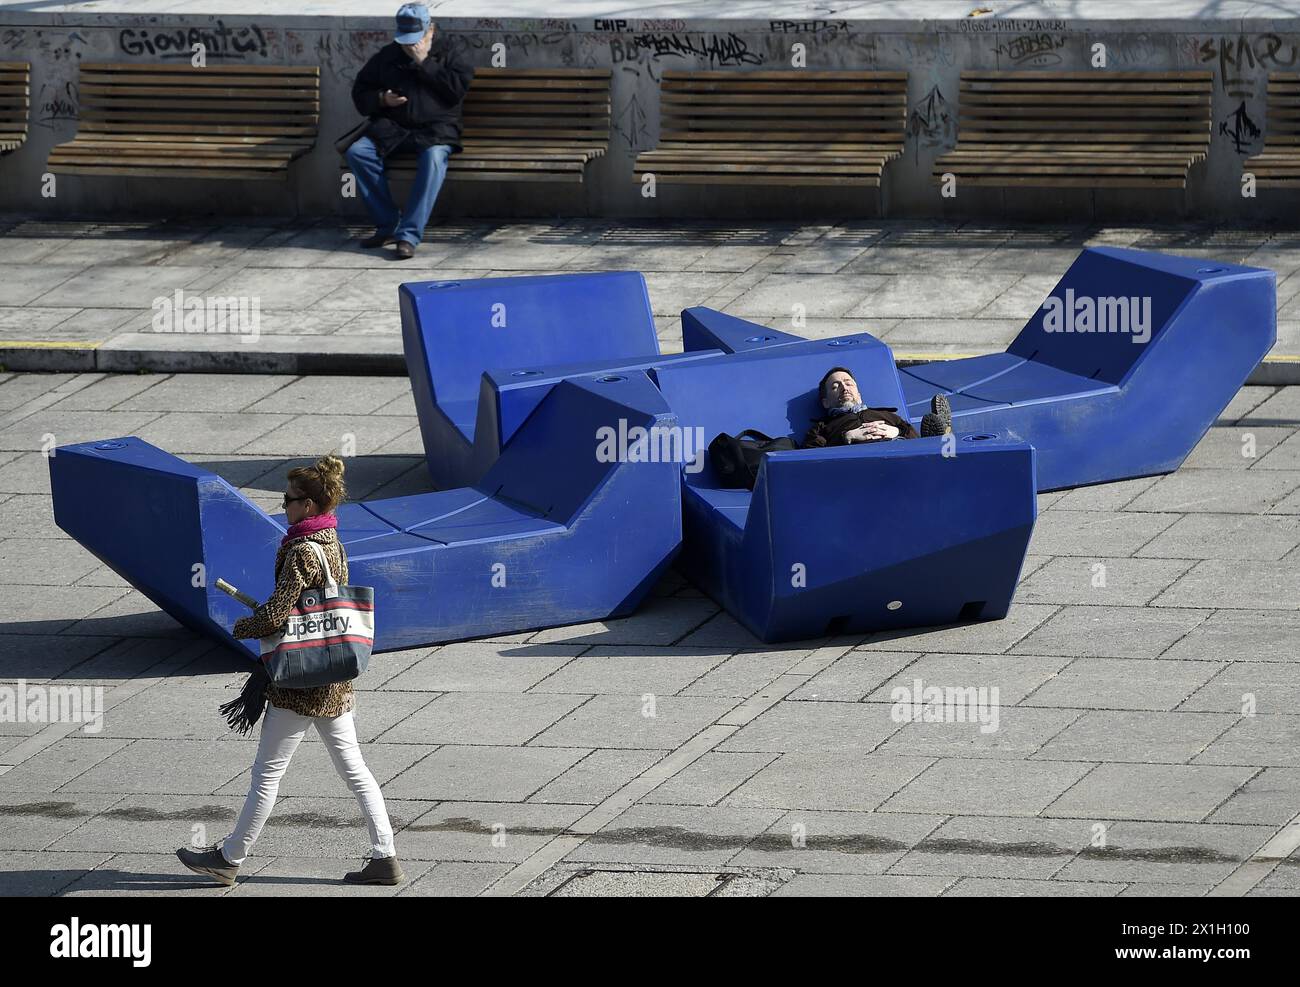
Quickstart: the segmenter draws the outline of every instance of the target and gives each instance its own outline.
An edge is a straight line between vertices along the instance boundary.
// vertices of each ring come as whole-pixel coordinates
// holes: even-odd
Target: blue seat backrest
[[[400,285],[402,320],[411,377],[426,376],[436,402],[476,401],[484,369],[638,357],[660,352],[644,278],[637,272],[590,273],[411,283]],[[421,353],[417,366],[411,366],[412,344],[418,342]]]
[[[668,426],[673,422],[665,400],[642,370],[625,373],[565,380],[554,386],[524,423],[477,486],[490,495],[501,496],[525,506],[551,521],[567,524],[620,465],[618,442],[601,444],[609,436],[625,435],[634,427],[648,430],[657,424]],[[630,465],[647,471],[679,469],[675,464],[636,462]]]
[[[1204,280],[1222,276],[1226,271],[1247,270],[1191,258],[1174,257],[1133,250],[1106,247],[1084,249],[1049,295],[1060,305],[1044,301],[1006,352],[1107,384],[1121,384],[1135,365],[1154,351],[1182,306],[1194,295]],[[1090,305],[1093,331],[1077,332]],[[1100,325],[1111,331],[1094,331]],[[1146,342],[1136,342],[1149,333]]]
[[[800,443],[813,421],[824,414],[818,391],[819,381],[835,365],[849,369],[858,384],[864,402],[870,406],[896,408],[905,416],[905,404],[898,373],[889,347],[865,333],[832,340],[814,340],[700,362],[658,367],[653,374],[681,428],[701,428],[704,446],[720,433],[734,434],[753,428],[775,437],[790,436]]]

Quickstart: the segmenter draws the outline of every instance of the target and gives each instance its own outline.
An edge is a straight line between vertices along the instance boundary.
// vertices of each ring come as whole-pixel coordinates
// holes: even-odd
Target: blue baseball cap
[[[418,3],[410,3],[402,5],[398,10],[396,16],[396,31],[394,40],[400,44],[414,44],[420,41],[429,28],[431,21],[430,12],[424,4]]]

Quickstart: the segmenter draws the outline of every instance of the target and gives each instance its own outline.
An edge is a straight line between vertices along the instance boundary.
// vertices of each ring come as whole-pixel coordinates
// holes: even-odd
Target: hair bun
[[[318,472],[323,478],[327,477],[341,479],[344,473],[345,467],[344,462],[338,457],[332,454],[326,454],[318,459],[315,465]]]

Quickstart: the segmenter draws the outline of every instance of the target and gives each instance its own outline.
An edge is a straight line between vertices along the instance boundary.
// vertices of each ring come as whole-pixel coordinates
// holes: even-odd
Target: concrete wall
[[[1293,222],[1300,195],[1261,190],[1253,200],[1241,196],[1241,162],[1264,145],[1267,73],[1300,70],[1300,17],[1281,21],[1109,21],[966,19],[948,21],[503,19],[441,19],[441,28],[477,67],[491,64],[493,46],[501,43],[509,67],[609,67],[613,70],[612,137],[608,155],[592,164],[585,186],[449,182],[436,211],[447,215],[774,218],[997,217],[1052,220],[1202,218],[1219,222]],[[39,214],[200,215],[294,214],[364,216],[358,201],[343,197],[333,139],[356,122],[348,91],[359,66],[391,35],[389,18],[0,13],[0,60],[32,61],[32,129],[24,148],[0,160],[0,210]],[[932,161],[956,141],[959,73],[970,68],[1096,71],[1210,69],[1214,74],[1214,133],[1208,162],[1194,167],[1187,191],[1076,191],[959,189],[955,199],[944,199],[929,179]],[[805,46],[808,69],[901,69],[909,72],[909,121],[904,157],[887,166],[882,190],[772,190],[659,185],[657,197],[645,198],[630,171],[636,152],[655,146],[658,134],[658,84],[665,68],[788,69],[796,43]],[[76,65],[82,60],[141,62],[186,59],[194,39],[207,45],[209,64],[316,64],[322,68],[322,137],[311,153],[293,164],[287,182],[231,182],[58,176],[53,198],[41,195],[48,149],[75,135],[78,104]],[[1092,69],[1093,45],[1105,45],[1107,69]]]

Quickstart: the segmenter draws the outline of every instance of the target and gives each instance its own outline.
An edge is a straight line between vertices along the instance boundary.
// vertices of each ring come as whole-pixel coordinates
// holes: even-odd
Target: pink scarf
[[[290,526],[281,543],[282,547],[291,540],[303,537],[325,529],[336,529],[338,524],[336,516],[332,513],[328,513],[309,517]]]

